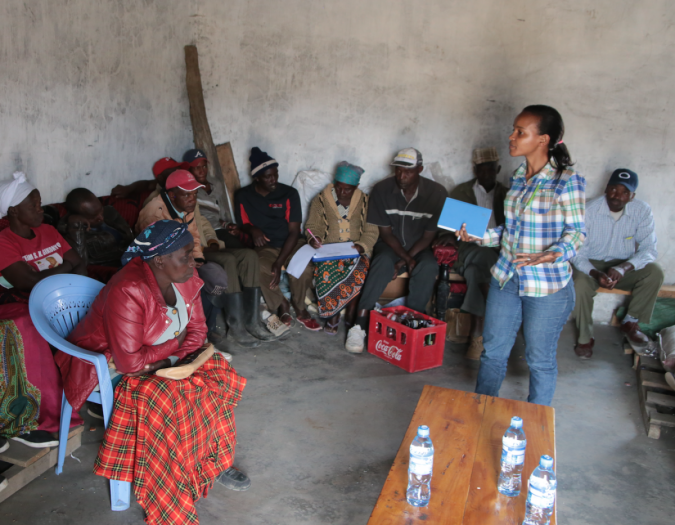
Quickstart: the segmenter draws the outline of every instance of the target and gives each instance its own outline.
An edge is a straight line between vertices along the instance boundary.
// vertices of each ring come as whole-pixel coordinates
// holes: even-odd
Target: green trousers
[[[627,313],[643,323],[649,323],[651,318],[658,293],[664,280],[664,273],[658,264],[650,263],[640,270],[627,272],[623,278],[615,285],[616,289],[632,292]],[[600,284],[591,276],[581,272],[574,268],[573,275],[576,297],[574,313],[579,336],[578,344],[588,344],[593,336],[593,302]],[[596,269],[605,273],[612,267],[625,262],[624,260],[616,260],[606,261],[590,260]]]
[[[227,249],[216,251],[204,251],[204,258],[208,261],[221,265],[227,274],[228,278],[228,288],[227,293],[238,293],[242,291],[242,286],[254,288],[260,286],[259,273],[260,275],[260,267],[258,255],[253,249],[241,248],[225,248]]]

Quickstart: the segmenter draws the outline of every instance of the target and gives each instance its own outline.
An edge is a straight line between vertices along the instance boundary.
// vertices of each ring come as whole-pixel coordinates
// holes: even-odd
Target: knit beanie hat
[[[251,176],[254,177],[258,175],[267,169],[273,167],[278,167],[278,162],[267,154],[268,153],[262,151],[257,147],[253,147],[249,158],[251,166]]]

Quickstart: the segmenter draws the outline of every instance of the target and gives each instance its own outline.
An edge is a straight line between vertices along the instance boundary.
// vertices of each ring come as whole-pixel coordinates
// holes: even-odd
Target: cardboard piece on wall
[[[234,196],[235,192],[241,187],[241,184],[232,149],[231,144],[229,142],[216,146],[217,156],[221,167],[223,180],[230,200],[230,206],[233,210]]]

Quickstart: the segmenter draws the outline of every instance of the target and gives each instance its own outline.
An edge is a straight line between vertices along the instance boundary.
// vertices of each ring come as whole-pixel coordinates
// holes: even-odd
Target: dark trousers
[[[460,246],[460,253],[462,253],[463,264],[459,272],[466,279],[467,289],[461,309],[466,312],[481,317],[485,317],[486,303],[486,299],[483,293],[482,286],[491,283],[491,269],[498,260],[499,252],[493,248],[480,246],[472,243],[462,243]]]
[[[393,278],[395,265],[400,258],[384,241],[378,241],[374,248],[370,268],[360,297],[358,309],[373,310],[375,304]],[[407,306],[412,309],[423,313],[427,304],[431,297],[438,272],[438,265],[431,249],[427,248],[419,253],[414,258],[417,263],[413,271],[409,273],[409,294],[407,298]],[[399,273],[406,272],[407,268],[403,267]]]
[[[211,302],[210,297],[204,290],[203,287],[200,293],[204,312],[206,320],[207,330],[210,332],[215,329],[216,324],[216,320],[219,309]]]

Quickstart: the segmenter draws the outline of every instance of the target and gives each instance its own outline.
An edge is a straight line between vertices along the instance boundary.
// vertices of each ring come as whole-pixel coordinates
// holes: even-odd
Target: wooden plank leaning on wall
[[[236,180],[236,187],[239,188],[239,179],[229,143],[219,146],[220,152],[216,148],[213,141],[206,113],[199,64],[197,46],[189,45],[184,47],[186,66],[186,83],[195,147],[203,150],[209,159],[208,170],[208,177],[225,196],[227,203],[227,211],[232,221],[235,221],[232,206],[234,194],[230,186],[234,189],[233,181]],[[220,161],[221,155],[225,163],[224,170]]]

